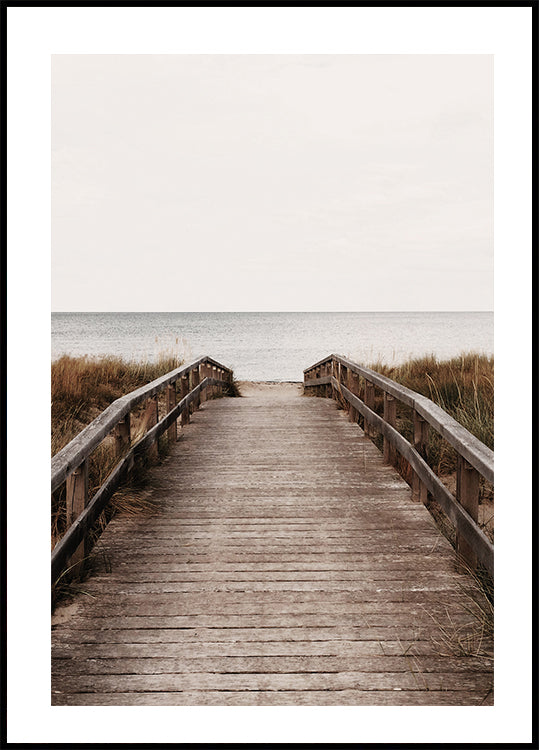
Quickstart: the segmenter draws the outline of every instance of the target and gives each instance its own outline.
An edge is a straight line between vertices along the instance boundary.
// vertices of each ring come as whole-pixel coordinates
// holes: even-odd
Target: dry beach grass
[[[412,359],[402,365],[392,366],[376,363],[371,368],[432,400],[489,448],[494,449],[494,357],[473,353],[464,353],[449,360],[440,361],[434,356]],[[430,429],[427,453],[427,462],[454,495],[456,486],[456,451],[434,431]],[[481,490],[479,516],[480,525],[493,542],[494,536],[494,487],[481,478]],[[410,441],[413,436],[413,422],[411,410],[402,404],[397,405],[397,428]],[[445,526],[450,540],[453,530],[445,523],[443,515],[435,503],[431,509],[441,525]],[[383,413],[383,403],[381,397],[375,406],[379,414]],[[400,469],[406,480],[408,467],[403,463]]]

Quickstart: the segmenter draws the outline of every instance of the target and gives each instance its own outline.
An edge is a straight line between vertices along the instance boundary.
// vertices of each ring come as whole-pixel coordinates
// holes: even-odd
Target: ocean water
[[[332,353],[340,354],[366,366],[380,360],[387,364],[398,364],[412,357],[433,354],[441,359],[471,351],[493,355],[493,312],[315,312],[304,313],[270,312],[205,313],[201,312],[151,313],[139,312],[103,313],[52,313],[52,360],[64,354],[97,356],[111,354],[137,360],[155,360],[161,354],[175,353],[188,361],[206,354],[234,370],[237,379],[263,381],[301,381],[305,368]]]

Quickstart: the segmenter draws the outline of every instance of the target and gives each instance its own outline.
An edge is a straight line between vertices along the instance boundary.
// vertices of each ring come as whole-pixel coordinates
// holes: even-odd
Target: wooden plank
[[[409,569],[394,565],[381,568],[372,567],[352,570],[300,570],[296,571],[232,570],[218,570],[213,566],[205,570],[201,569],[192,570],[189,563],[176,572],[142,571],[130,569],[127,574],[117,570],[110,570],[105,574],[94,574],[91,579],[91,587],[103,585],[128,583],[131,591],[136,590],[136,585],[161,584],[211,583],[215,585],[222,583],[234,586],[246,583],[291,584],[301,584],[310,582],[314,585],[324,585],[327,591],[329,581],[334,586],[347,585],[361,588],[363,584],[362,576],[371,581],[388,580],[435,584],[439,582],[446,582],[452,585],[460,585],[464,582],[447,570],[443,563],[433,566],[427,560],[423,566],[418,566],[412,574]]]
[[[117,663],[120,659],[144,659],[149,660],[170,658],[183,667],[182,660],[185,660],[188,670],[201,671],[201,664],[206,668],[215,666],[215,657],[221,662],[230,657],[244,660],[248,658],[258,667],[253,657],[266,660],[269,667],[275,660],[278,668],[280,659],[301,657],[309,663],[320,658],[338,660],[344,672],[350,669],[350,658],[357,664],[362,663],[362,671],[384,670],[391,664],[390,672],[410,668],[406,665],[409,659],[415,659],[425,671],[439,671],[443,664],[443,671],[479,671],[488,672],[492,670],[492,657],[450,656],[446,657],[432,656],[432,644],[427,640],[411,642],[389,641],[381,643],[374,641],[288,641],[284,641],[210,642],[201,641],[195,644],[188,642],[104,643],[56,642],[51,655],[55,662],[68,661],[73,664],[65,669],[71,669],[80,660],[89,661],[102,659],[106,669],[107,662]],[[369,670],[364,667],[369,664]]]
[[[169,624],[149,623],[143,627],[128,622],[107,628],[79,627],[83,623],[74,619],[69,628],[56,627],[53,631],[53,642],[84,643],[186,643],[196,644],[219,643],[306,642],[341,642],[357,644],[374,643],[387,654],[387,644],[401,643],[402,647],[401,653],[407,653],[409,648],[415,649],[422,644],[428,644],[428,653],[433,653],[433,637],[440,636],[439,628],[428,630],[410,626],[382,627],[361,627],[344,623],[322,626],[298,624],[291,626],[237,627],[210,627],[202,625],[184,626],[173,627]]]
[[[336,616],[344,617],[367,614],[371,624],[379,623],[390,626],[392,617],[397,613],[404,615],[413,615],[417,623],[422,622],[431,625],[431,613],[436,610],[443,612],[443,604],[461,600],[461,596],[450,595],[446,590],[416,589],[405,591],[379,584],[379,589],[325,592],[322,596],[318,591],[268,591],[252,590],[249,594],[230,591],[211,591],[211,602],[208,602],[208,592],[183,592],[180,598],[176,592],[151,592],[149,597],[146,592],[124,596],[117,592],[107,598],[102,592],[91,610],[86,609],[86,617],[118,619],[123,614],[127,618],[182,618],[178,623],[184,623],[193,616],[218,615],[245,615],[257,622],[266,616],[273,617],[271,622],[280,626],[277,614],[274,618],[271,613],[278,610],[284,620],[300,620],[302,615],[316,615],[321,601],[331,608],[331,615],[324,616],[324,622],[333,622]],[[470,621],[470,614],[464,609],[460,612],[455,612],[455,618],[462,616],[465,621]]]
[[[256,539],[263,535],[269,539],[278,540],[322,540],[320,528],[306,522],[304,523],[283,519],[282,523],[275,523],[270,519],[256,523],[256,519],[247,519],[243,522],[225,524],[220,517],[214,519],[210,519],[205,523],[192,523],[190,519],[172,519],[170,524],[160,525],[157,521],[155,527],[148,523],[130,526],[130,533],[144,541],[147,530],[151,528],[155,539],[163,540],[187,540],[222,539],[225,535],[229,539]],[[401,513],[396,517],[389,514],[382,514],[382,518],[388,518],[388,524],[367,520],[362,523],[344,522],[335,524],[329,516],[324,525],[326,529],[326,539],[342,539],[343,534],[360,538],[378,530],[397,532],[407,531],[416,532],[431,530],[433,522],[429,519],[419,518],[413,513]],[[117,528],[110,532],[109,538],[120,539],[121,533]]]
[[[327,546],[323,549],[317,547],[289,550],[281,546],[268,546],[250,550],[240,550],[234,545],[218,549],[192,550],[186,545],[177,549],[150,550],[144,549],[138,553],[126,547],[123,557],[126,563],[131,563],[138,560],[141,564],[150,563],[161,560],[165,563],[174,560],[184,563],[190,561],[194,563],[211,560],[215,563],[228,562],[244,563],[249,562],[258,563],[283,561],[298,564],[312,559],[319,565],[332,562],[339,562],[343,568],[347,563],[357,562],[371,554],[375,554],[378,548],[375,541],[371,540],[368,544],[362,544],[361,548],[353,547],[348,548]],[[401,539],[395,549],[402,553],[412,551],[421,552],[426,556],[437,541],[424,539],[417,542]],[[440,545],[445,543],[440,541]]]
[[[312,706],[319,705],[373,705],[390,706],[395,705],[410,706],[429,705],[450,706],[493,705],[493,695],[490,689],[484,696],[474,691],[452,691],[444,689],[437,691],[405,691],[396,689],[390,690],[374,690],[300,691],[283,690],[275,691],[260,690],[252,691],[236,691],[232,690],[212,691],[203,691],[98,693],[53,694],[52,705],[158,705],[165,706],[192,705],[196,706],[209,705],[253,706],[300,705]]]
[[[160,653],[153,656],[109,658],[92,656],[84,658],[78,657],[53,659],[53,675],[127,675],[142,675],[206,673],[233,674],[251,673],[256,674],[279,674],[294,673],[298,674],[359,672],[364,673],[408,673],[415,670],[422,673],[463,674],[490,674],[492,665],[488,659],[451,658],[444,660],[442,666],[440,658],[409,656],[386,656],[382,654],[362,657],[352,656],[259,656],[237,657],[228,656],[198,657],[172,656],[164,658]]]
[[[279,560],[271,562],[263,561],[242,561],[232,562],[209,560],[197,561],[195,555],[182,562],[173,559],[164,561],[160,564],[158,560],[150,560],[140,566],[136,564],[137,557],[125,561],[123,557],[114,561],[123,578],[131,572],[147,571],[182,572],[187,570],[192,572],[199,571],[235,572],[250,571],[296,571],[301,574],[305,571],[338,571],[347,570],[359,573],[358,578],[371,575],[373,570],[412,570],[419,571],[431,569],[436,570],[446,570],[451,567],[454,557],[451,550],[434,544],[428,555],[421,552],[410,552],[395,554],[374,554],[358,555],[353,565],[343,564],[333,560],[307,559],[291,562]]]
[[[341,581],[336,581],[329,579],[300,581],[251,581],[247,580],[233,581],[228,580],[222,581],[207,580],[201,581],[171,582],[131,582],[122,588],[118,585],[117,590],[119,595],[126,593],[132,594],[145,593],[166,594],[211,592],[215,594],[221,592],[229,594],[236,592],[252,593],[257,592],[285,592],[292,595],[296,598],[302,593],[314,594],[318,592],[327,592],[329,586],[333,595],[339,592],[361,592],[364,596],[369,592],[381,587],[386,591],[390,590],[394,593],[402,594],[406,580],[390,581],[378,578],[370,589],[365,583],[345,579]],[[107,596],[110,582],[99,584],[92,582],[86,588],[87,594]],[[425,590],[444,592],[450,589],[448,578],[439,582],[429,582],[418,588]]]
[[[377,537],[383,541],[398,540],[397,547],[416,545],[419,549],[430,543],[425,540],[424,530],[413,531],[404,538],[398,536],[398,528],[387,531],[380,530],[380,534],[374,529],[362,534],[350,534],[350,543],[336,537],[324,541],[315,537],[306,539],[299,536],[294,538],[284,537],[279,539],[273,536],[268,540],[242,537],[228,540],[216,537],[202,538],[159,539],[158,544],[149,546],[147,541],[141,541],[140,555],[189,554],[193,545],[197,546],[196,554],[206,554],[218,551],[224,554],[228,552],[238,555],[270,553],[281,553],[289,555],[301,555],[307,552],[316,555],[336,554],[340,553],[358,555],[377,548]],[[130,548],[126,541],[124,548],[128,555]]]
[[[311,611],[297,613],[271,614],[278,611],[278,602],[273,606],[268,605],[269,613],[263,612],[248,615],[243,612],[235,613],[230,612],[220,613],[209,607],[208,614],[196,613],[176,615],[172,614],[155,615],[149,614],[109,615],[103,612],[91,618],[87,616],[74,620],[71,626],[73,630],[108,630],[129,629],[138,630],[142,628],[159,630],[166,629],[179,630],[186,629],[196,631],[203,628],[234,631],[239,638],[241,628],[248,628],[255,631],[274,631],[278,628],[286,629],[323,627],[330,628],[353,627],[356,640],[393,640],[401,636],[404,640],[433,637],[442,640],[441,624],[446,620],[434,621],[416,622],[416,615],[403,617],[404,623],[396,621],[395,616],[380,614],[375,619],[372,612],[362,612],[360,607],[351,607],[346,612],[343,605],[333,614],[322,614],[311,607]],[[455,598],[447,601],[447,606],[454,610],[462,599]],[[414,602],[418,604],[425,599],[417,595]],[[475,624],[468,615],[465,621]],[[457,620],[459,626],[464,623]],[[427,599],[425,606],[430,605]]]
[[[125,675],[92,675],[62,676],[63,690],[68,693],[75,690],[92,692],[159,691],[167,692],[177,690],[302,690],[340,690],[345,689],[370,690],[440,690],[479,691],[485,694],[492,688],[492,675],[483,673],[422,673],[419,679],[411,670],[407,672],[386,673],[358,672],[332,673],[236,674],[201,673]]]
[[[378,641],[374,639],[362,640],[354,639],[354,633],[335,628],[315,628],[305,629],[305,637],[301,638],[301,629],[289,629],[258,631],[243,629],[237,638],[232,637],[237,632],[232,629],[203,629],[195,633],[188,629],[182,631],[149,629],[135,630],[73,631],[65,629],[54,630],[53,656],[94,658],[113,655],[124,656],[183,656],[187,658],[207,656],[297,655],[304,656],[318,655],[339,656],[419,656],[423,658],[432,657],[432,642],[426,639]],[[470,659],[475,662],[477,656]]]

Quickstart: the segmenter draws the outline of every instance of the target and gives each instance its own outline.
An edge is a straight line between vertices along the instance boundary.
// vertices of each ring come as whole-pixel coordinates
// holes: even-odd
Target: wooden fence
[[[206,355],[187,366],[178,368],[142,387],[116,400],[59,452],[52,459],[51,494],[65,484],[67,522],[68,530],[52,550],[51,575],[53,584],[66,569],[78,565],[86,553],[88,534],[114,493],[133,470],[136,458],[147,452],[157,454],[157,440],[167,430],[169,440],[177,440],[177,419],[183,424],[188,422],[191,414],[205,397],[208,389],[230,392],[233,378],[232,371]],[[115,467],[91,499],[88,492],[88,458],[110,433],[114,436],[115,451],[117,460]],[[140,430],[144,434],[138,439],[132,435],[131,416],[133,409],[146,402]],[[159,420],[158,397],[164,390],[166,397],[166,414]]]
[[[372,439],[380,432],[383,436],[384,459],[387,463],[396,464],[396,451],[405,459],[413,470],[412,493],[414,499],[427,503],[428,493],[437,501],[455,528],[458,564],[475,569],[481,564],[493,578],[494,572],[494,547],[478,524],[478,513],[481,477],[494,484],[494,455],[492,451],[432,401],[376,372],[337,355],[331,355],[304,370],[304,387],[316,395],[337,398],[348,411],[352,420],[358,422],[360,414],[364,419],[364,433]],[[457,474],[456,497],[451,494],[426,461],[429,427],[433,429],[457,451]],[[413,413],[413,445],[396,429],[397,418],[396,407],[397,401],[411,408]],[[381,389],[383,396],[383,418],[375,412],[375,389]]]

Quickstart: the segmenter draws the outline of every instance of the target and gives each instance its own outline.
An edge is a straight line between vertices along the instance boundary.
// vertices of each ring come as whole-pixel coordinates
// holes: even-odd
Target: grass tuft
[[[442,618],[430,615],[438,627],[438,635],[432,638],[440,656],[482,657],[489,660],[493,660],[494,612],[494,594],[492,582],[480,572],[472,570],[461,561],[461,565],[468,575],[465,583],[459,583],[459,589],[463,597],[461,607],[461,614],[465,615],[465,621],[457,623],[449,614],[449,608],[445,609],[446,616]]]
[[[494,450],[494,357],[472,353],[464,353],[459,356],[442,362],[433,356],[412,359],[402,365],[389,366],[378,363],[370,366],[374,370],[427,397],[443,409],[488,447]]]

